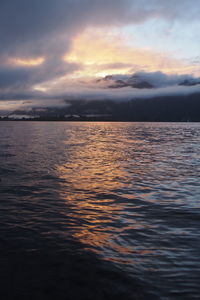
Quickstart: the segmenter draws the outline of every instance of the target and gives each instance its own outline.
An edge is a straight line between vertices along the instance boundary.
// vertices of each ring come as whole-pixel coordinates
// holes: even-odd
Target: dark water
[[[94,299],[94,293],[98,293],[100,299],[116,298],[125,295],[125,299],[199,299],[200,293],[200,124],[144,123],[92,123],[0,122],[0,228],[1,240],[0,251],[1,281],[5,295],[4,299],[71,299],[75,296],[79,299]]]

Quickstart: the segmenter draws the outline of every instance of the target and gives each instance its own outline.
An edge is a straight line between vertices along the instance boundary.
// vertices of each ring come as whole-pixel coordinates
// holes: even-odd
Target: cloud
[[[160,71],[155,72],[151,72],[139,71],[129,75],[120,74],[114,75],[112,76],[113,80],[123,80],[128,83],[130,82],[131,84],[131,79],[133,78],[137,78],[141,81],[143,81],[147,82],[151,85],[156,88],[168,87],[177,85],[181,84],[185,81],[189,81],[191,84],[200,83],[200,78],[196,78],[193,76],[189,74],[166,74]]]
[[[0,111],[1,115],[3,115],[20,110],[24,112],[30,112],[33,108],[35,113],[39,115],[41,111],[42,111],[48,108],[60,108],[68,106],[71,101],[81,100],[92,101],[97,101],[108,100],[120,102],[126,101],[125,102],[136,99],[150,99],[160,97],[160,101],[162,101],[162,97],[179,96],[185,96],[193,94],[200,93],[200,84],[195,86],[174,86],[158,88],[148,89],[134,89],[129,87],[121,89],[108,89],[84,87],[79,86],[79,89],[73,88],[69,88],[67,92],[62,90],[57,93],[56,98],[52,94],[45,95],[45,96],[39,93],[35,94],[33,98],[27,101],[21,100],[8,100],[0,101]]]
[[[13,93],[7,93],[4,101],[0,101],[0,111],[1,115],[6,115],[12,113],[16,113],[16,110],[20,111],[29,113],[34,109],[34,115],[40,115],[40,113],[50,108],[59,108],[66,107],[72,101],[80,100],[89,101],[97,101],[108,100],[120,102],[125,102],[136,99],[150,99],[160,97],[160,101],[162,101],[162,97],[183,96],[200,93],[200,83],[193,86],[185,86],[177,85],[185,80],[189,80],[191,82],[199,82],[199,80],[190,75],[169,75],[159,72],[145,73],[147,72],[139,72],[132,75],[121,75],[117,74],[112,76],[113,80],[119,80],[129,81],[132,76],[136,76],[141,80],[147,80],[156,86],[150,89],[139,89],[130,87],[118,88],[109,88],[100,84],[97,80],[89,81],[78,81],[74,82],[73,80],[66,85],[65,80],[57,86],[56,84],[45,90],[45,84],[44,87],[44,91],[38,89],[25,92],[20,94],[19,92]]]
[[[60,50],[61,44],[67,46],[69,41],[72,36],[89,26],[104,26],[140,23],[154,17],[172,20],[177,18],[182,19],[194,20],[199,18],[199,8],[195,0],[179,0],[175,1],[169,0],[116,0],[113,4],[113,0],[61,0],[57,1],[53,0],[19,0],[15,1],[11,0],[0,0],[0,29],[1,51],[11,54],[20,53],[24,55],[33,55],[38,56],[49,51],[53,52],[56,47],[60,52],[67,49]],[[53,49],[49,49],[49,45],[53,46]]]
[[[66,62],[76,63],[82,65],[82,69],[76,71],[73,75],[77,77],[92,76],[105,76],[113,73],[117,74],[125,74],[141,70],[150,71],[154,71],[158,70],[170,73],[193,73],[200,74],[200,70],[199,65],[191,64],[191,62],[183,61],[173,57],[173,55],[169,55],[155,50],[156,49],[140,48],[128,45],[126,39],[118,33],[114,32],[106,32],[101,28],[89,28],[74,38],[70,49],[66,54],[64,58]]]
[[[128,87],[120,89],[107,89],[86,87],[73,88],[69,88],[67,92],[60,90],[56,97],[68,100],[103,100],[124,101],[128,101],[132,99],[141,98],[150,98],[168,96],[188,95],[196,93],[200,93],[200,85],[192,86],[179,86],[176,85],[172,86],[162,87],[150,89],[136,89]]]
[[[131,74],[120,74],[112,75],[108,77],[99,79],[89,78],[83,80],[82,78],[78,79],[69,79],[64,76],[63,78],[57,81],[47,81],[46,83],[40,84],[40,79],[35,81],[34,89],[30,89],[28,85],[25,85],[22,93],[21,88],[21,84],[18,89],[17,82],[14,90],[6,89],[5,93],[1,94],[0,98],[6,100],[20,100],[31,99],[31,101],[44,101],[44,105],[48,105],[48,100],[53,101],[58,98],[58,102],[67,99],[73,100],[88,99],[101,100],[105,99],[120,100],[126,101],[135,98],[151,98],[157,96],[187,95],[200,92],[200,78],[197,78],[189,74],[177,75],[179,74],[166,74],[159,71],[155,72],[149,72],[142,71]],[[147,82],[148,84],[153,86],[153,88],[134,88],[134,82],[136,82],[136,87],[138,82]],[[126,83],[125,87],[119,88],[111,88],[119,79]],[[180,85],[186,82],[186,86]],[[21,81],[20,77],[19,81]]]
[[[29,99],[28,101],[20,100],[10,100],[0,101],[0,113],[3,115],[9,114],[18,110],[18,111],[22,110],[28,113],[34,109],[35,112],[39,114],[44,111],[47,109],[45,108],[60,108],[70,106],[66,102],[60,99],[45,99],[45,102],[44,99]]]
[[[179,0],[175,1],[171,0],[166,1],[164,0],[116,0],[113,5],[113,0],[61,0],[57,1],[51,0],[33,0],[20,0],[16,1],[10,0],[1,0],[0,24],[6,26],[7,24],[6,31],[1,29],[1,36],[6,40],[6,33],[15,40],[17,40],[16,36],[20,37],[20,42],[27,41],[31,35],[34,39],[42,36],[46,36],[49,32],[66,30],[67,25],[71,31],[76,23],[79,26],[86,23],[98,25],[113,23],[117,24],[127,22],[135,23],[143,21],[155,15],[165,18],[184,18],[193,19],[199,17],[197,4],[196,0]]]
[[[61,64],[59,59],[55,58],[54,59],[48,60],[43,64],[35,67],[9,67],[0,68],[0,95],[8,93],[8,91],[12,93],[15,92],[15,93],[19,92],[31,91],[33,85],[49,80],[53,79],[74,71],[78,67],[74,64],[66,64],[68,63]]]
[[[69,53],[73,38],[89,27],[101,27],[118,26],[128,24],[142,23],[151,18],[162,18],[170,21],[177,20],[184,20],[191,21],[199,18],[199,8],[196,4],[196,0],[168,1],[163,0],[117,0],[113,2],[113,0],[61,0],[57,1],[53,0],[19,0],[15,1],[11,0],[0,0],[0,39],[1,43],[0,56],[0,89],[1,99],[5,98],[18,93],[18,97],[23,94],[27,94],[32,95],[32,87],[37,84],[62,77],[82,67],[78,62],[63,62],[62,58],[65,53]],[[39,57],[44,57],[44,62],[38,65],[17,66],[14,62],[12,65],[9,60],[11,58],[23,61],[33,61]],[[111,62],[112,67],[114,68],[114,62]]]

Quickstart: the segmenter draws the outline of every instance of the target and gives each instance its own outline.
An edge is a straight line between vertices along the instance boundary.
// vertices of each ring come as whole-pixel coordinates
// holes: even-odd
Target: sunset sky
[[[160,71],[168,76],[187,74],[196,77],[200,77],[200,64],[199,41],[200,24],[199,20],[200,10],[200,0],[194,0],[95,0],[0,0],[0,101],[27,99],[64,96],[70,93],[87,90],[87,92],[94,91],[93,81],[97,78],[113,74],[132,74],[136,72],[153,73]]]

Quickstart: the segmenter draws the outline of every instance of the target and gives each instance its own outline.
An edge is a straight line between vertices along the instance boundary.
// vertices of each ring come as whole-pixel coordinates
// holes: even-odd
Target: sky
[[[83,0],[0,0],[0,98],[1,106],[12,106],[15,101],[23,101],[29,99],[56,99],[60,99],[72,95],[101,95],[105,97],[112,92],[107,88],[97,85],[97,78],[115,74],[128,76],[139,72],[147,77],[152,75],[159,83],[164,76],[173,84],[169,91],[175,90],[174,76],[191,77],[200,77],[200,64],[199,41],[200,23],[199,19],[200,11],[200,0]],[[134,89],[120,91],[120,95],[135,94]],[[158,88],[164,88],[166,94],[166,85]],[[113,91],[113,98],[118,92]],[[180,86],[176,91],[181,92]],[[142,91],[143,94],[148,92]]]

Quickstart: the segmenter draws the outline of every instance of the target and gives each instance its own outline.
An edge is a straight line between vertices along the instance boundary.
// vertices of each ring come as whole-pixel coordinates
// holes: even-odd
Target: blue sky
[[[148,21],[142,24],[129,25],[121,28],[121,32],[128,36],[130,45],[138,47],[145,47],[153,49],[173,56],[180,59],[192,59],[200,56],[199,38],[200,26],[200,22],[196,20],[188,22],[189,21],[174,21],[172,22],[164,20],[161,20],[157,18]]]

